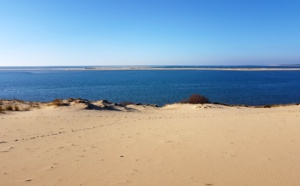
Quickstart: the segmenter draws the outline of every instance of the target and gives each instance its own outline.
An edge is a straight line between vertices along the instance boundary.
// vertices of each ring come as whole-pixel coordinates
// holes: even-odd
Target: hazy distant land
[[[25,67],[0,67],[0,70],[67,70],[71,71],[74,70],[74,71],[79,70],[93,70],[97,71],[106,70],[204,70],[227,71],[299,71],[300,69],[300,65],[274,65],[272,66],[60,66],[35,66],[29,67],[31,66]]]

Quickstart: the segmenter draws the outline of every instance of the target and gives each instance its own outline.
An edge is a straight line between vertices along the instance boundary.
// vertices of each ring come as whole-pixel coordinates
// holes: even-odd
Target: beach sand
[[[175,104],[159,108],[148,106],[139,106],[133,105],[124,110],[86,110],[82,104],[58,107],[49,106],[24,112],[8,112],[0,115],[0,186],[20,185],[37,186],[77,186],[121,185],[152,186],[187,186],[191,185],[220,186],[300,186],[300,105],[269,108],[262,108],[232,107],[217,105],[195,105]]]

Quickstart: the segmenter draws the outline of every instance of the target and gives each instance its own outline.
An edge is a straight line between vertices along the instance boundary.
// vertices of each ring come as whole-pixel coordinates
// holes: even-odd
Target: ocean
[[[41,69],[24,68],[21,70],[1,67],[0,70],[0,99],[17,99],[29,101],[49,101],[59,98],[63,99],[70,98],[82,98],[92,100],[98,100],[105,99],[114,102],[130,101],[138,103],[153,104],[163,105],[178,102],[188,97],[193,94],[200,94],[206,96],[212,102],[218,102],[228,104],[239,104],[256,105],[279,104],[300,103],[300,71],[287,71],[281,70],[271,71],[239,71],[199,70],[93,70],[56,70],[54,67]]]

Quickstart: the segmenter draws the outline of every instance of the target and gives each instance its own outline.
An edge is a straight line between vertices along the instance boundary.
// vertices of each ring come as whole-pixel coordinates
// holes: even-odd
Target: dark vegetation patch
[[[180,103],[196,104],[201,104],[210,103],[208,98],[207,98],[204,96],[198,94],[194,94],[192,95],[187,99],[182,100]]]

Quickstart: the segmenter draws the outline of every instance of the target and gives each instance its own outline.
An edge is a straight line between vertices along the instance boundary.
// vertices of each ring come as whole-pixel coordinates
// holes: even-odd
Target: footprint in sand
[[[0,149],[0,153],[8,152],[14,148],[15,147],[10,146],[12,147],[7,147],[1,150]]]

